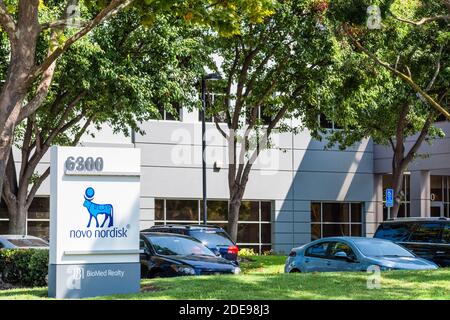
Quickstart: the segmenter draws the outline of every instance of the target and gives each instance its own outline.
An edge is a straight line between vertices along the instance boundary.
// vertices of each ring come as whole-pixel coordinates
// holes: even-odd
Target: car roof
[[[335,237],[326,237],[316,240],[317,242],[322,241],[327,241],[331,242],[336,241],[342,241],[357,242],[363,240],[365,240],[377,242],[392,242],[389,240],[377,238],[361,237],[341,236],[337,236]]]
[[[0,237],[7,239],[15,240],[26,239],[36,239],[46,241],[43,239],[38,237],[27,235],[0,235]]]
[[[145,230],[157,229],[166,228],[171,229],[169,228],[184,229],[219,229],[223,230],[223,228],[219,226],[215,225],[207,225],[191,224],[187,225],[177,224],[170,224],[166,225],[157,225],[153,226]]]
[[[184,238],[197,240],[187,235],[183,235],[175,233],[158,232],[146,231],[141,231],[140,234],[146,236],[158,237],[161,236],[170,236]]]
[[[415,223],[420,222],[418,223],[433,222],[450,222],[450,219],[445,217],[409,217],[405,218],[399,218],[387,220],[383,222],[382,223],[382,224],[391,223]]]

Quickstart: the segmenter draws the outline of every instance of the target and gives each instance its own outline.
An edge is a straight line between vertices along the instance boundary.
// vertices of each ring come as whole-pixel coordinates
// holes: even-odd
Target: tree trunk
[[[237,242],[238,225],[240,208],[241,206],[241,199],[237,199],[235,198],[230,201],[228,217],[228,231],[230,235],[230,236],[234,242]]]
[[[23,204],[16,203],[15,205],[8,206],[9,218],[9,234],[20,235],[26,235],[26,226],[27,220],[28,208]]]
[[[6,169],[10,155],[13,141],[14,127],[14,125],[8,125],[4,130],[0,136],[0,190],[3,190],[3,185],[4,179],[6,175]]]
[[[402,168],[398,168],[393,171],[393,187],[392,185],[394,192],[394,203],[390,214],[390,218],[393,219],[397,218],[401,202],[401,195],[400,193],[402,189],[404,173]]]

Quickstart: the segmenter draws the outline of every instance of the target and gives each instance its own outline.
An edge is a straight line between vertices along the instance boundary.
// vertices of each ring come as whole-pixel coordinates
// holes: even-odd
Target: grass
[[[241,264],[242,274],[238,276],[210,276],[146,279],[142,281],[141,293],[128,295],[117,295],[95,298],[96,299],[234,299],[242,300],[261,299],[403,299],[407,300],[418,299],[450,299],[450,269],[442,269],[430,271],[391,271],[382,273],[381,289],[367,289],[368,273],[320,273],[298,274],[283,274],[285,256],[262,256],[250,258],[254,261],[246,261]],[[47,288],[32,288],[28,289],[15,289],[0,291],[0,299],[47,299]]]

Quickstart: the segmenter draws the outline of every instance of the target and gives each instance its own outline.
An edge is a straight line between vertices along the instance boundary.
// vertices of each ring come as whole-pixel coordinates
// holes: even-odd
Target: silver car
[[[47,241],[37,237],[26,235],[0,235],[0,249],[48,249],[49,245]]]
[[[298,272],[311,272],[366,271],[369,266],[378,266],[382,270],[418,270],[437,269],[438,267],[435,263],[418,257],[404,248],[388,240],[359,237],[331,237],[320,239],[300,247],[292,249],[286,261],[285,268],[285,273]]]

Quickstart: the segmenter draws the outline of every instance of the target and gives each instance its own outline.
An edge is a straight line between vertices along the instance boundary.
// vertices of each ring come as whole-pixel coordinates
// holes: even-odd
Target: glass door
[[[431,202],[431,209],[430,211],[431,217],[441,217],[445,216],[444,213],[444,207],[443,202]]]

